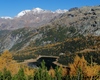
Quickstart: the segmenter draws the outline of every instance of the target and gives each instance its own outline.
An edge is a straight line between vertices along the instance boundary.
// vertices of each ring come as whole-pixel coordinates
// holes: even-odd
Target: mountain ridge
[[[63,9],[58,9],[54,11],[53,11],[42,9],[38,7],[36,8],[31,9],[33,10],[26,9],[28,10],[23,10],[16,15],[15,17],[5,16],[4,16],[0,18],[7,19],[13,19],[17,17],[20,17],[30,12],[33,12],[33,14],[42,13],[50,12],[53,13],[64,13],[68,11],[67,9],[61,10]]]
[[[67,39],[68,38],[83,36],[93,35],[94,36],[100,36],[100,13],[99,15],[100,10],[100,6],[96,6],[92,7],[87,7],[77,8],[71,9],[65,13],[61,14],[58,15],[58,14],[51,13],[45,14],[45,19],[43,14],[39,15],[28,16],[26,15],[19,19],[15,19],[21,23],[18,25],[18,28],[11,30],[12,26],[10,29],[6,29],[6,28],[3,30],[1,29],[0,32],[5,34],[1,34],[0,37],[1,37],[0,42],[0,52],[1,52],[6,49],[13,51],[19,51],[25,49],[25,48],[30,46],[35,47],[40,46],[44,46],[48,44],[52,44],[54,43],[63,41]],[[46,22],[43,25],[42,22],[38,20],[40,19]],[[37,22],[38,26],[39,27],[34,27],[34,26]],[[23,28],[22,22],[23,24],[25,19],[26,20]],[[27,21],[32,19],[32,23],[28,22]],[[8,25],[2,24],[3,26],[3,28],[7,26]],[[12,21],[13,25],[16,26],[13,20]],[[26,27],[24,26],[29,26],[31,23],[31,27]],[[33,23],[33,21],[34,21],[36,22]],[[35,19],[35,20],[33,19],[34,17]],[[53,16],[50,16],[51,15]],[[16,23],[17,25],[17,22]],[[1,25],[0,27],[1,28]]]
[[[22,11],[19,13],[18,14],[18,15],[12,18],[7,16],[8,17],[1,17],[0,20],[0,30],[13,30],[25,27],[35,27],[33,28],[39,27],[48,23],[55,17],[59,16],[59,15],[64,13],[68,11],[66,10],[60,10],[53,12],[54,11],[44,10],[40,8],[35,8],[31,10],[26,10]]]

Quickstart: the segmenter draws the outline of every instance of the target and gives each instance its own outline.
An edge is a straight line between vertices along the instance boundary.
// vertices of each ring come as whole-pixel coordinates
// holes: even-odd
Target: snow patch
[[[31,11],[32,10],[23,10],[25,11],[20,11],[22,12],[18,13],[17,17],[19,17],[23,16]]]
[[[12,19],[14,18],[7,16],[5,16],[0,18],[4,19]]]
[[[48,11],[46,10],[44,10],[40,8],[35,8],[32,10],[33,14],[39,13],[38,14],[40,13],[44,13]]]
[[[59,9],[54,12],[56,13],[65,13],[69,10],[64,9],[64,10]]]
[[[19,15],[16,16],[14,16],[18,18],[23,16],[29,13],[35,14],[48,13],[60,13],[58,14],[63,13],[64,13],[68,11],[69,10],[64,9],[64,10],[59,9],[55,11],[51,11],[42,9],[37,7],[38,8],[35,8],[31,10],[24,10],[17,14]],[[1,18],[8,19],[13,19],[10,17],[3,17]]]

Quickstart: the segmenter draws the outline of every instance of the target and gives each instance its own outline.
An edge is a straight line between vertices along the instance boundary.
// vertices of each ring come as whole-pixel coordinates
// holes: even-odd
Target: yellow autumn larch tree
[[[70,75],[73,76],[77,76],[78,69],[79,69],[81,70],[81,74],[85,77],[91,78],[90,79],[90,80],[94,79],[92,78],[99,75],[98,74],[100,71],[100,65],[95,64],[91,63],[90,66],[85,59],[83,55],[81,58],[77,55],[76,55],[74,59],[74,62],[71,64],[69,64],[70,70]]]
[[[5,68],[11,72],[12,74],[16,74],[18,71],[20,67],[18,63],[14,60],[13,59],[12,54],[7,50],[6,50],[1,54],[0,59],[0,71],[3,72],[4,68]]]

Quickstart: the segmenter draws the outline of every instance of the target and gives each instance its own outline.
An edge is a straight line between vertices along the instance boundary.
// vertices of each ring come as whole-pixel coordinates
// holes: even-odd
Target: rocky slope
[[[79,33],[86,35],[90,34],[95,35],[100,35],[100,6],[95,6],[91,7],[87,7],[75,8],[70,9],[67,13],[63,14],[60,18],[56,19],[52,22],[53,25],[57,25],[55,24],[60,25],[61,25],[69,27],[71,26],[74,27],[77,31]]]
[[[1,34],[0,35],[0,52],[1,52],[6,49],[8,49],[12,51],[21,51],[27,48],[27,49],[31,47],[32,48],[42,46],[44,46],[48,44],[53,44],[57,42],[61,42],[69,38],[83,36],[91,35],[100,36],[100,6],[94,6],[90,7],[74,8],[73,8],[68,11],[65,13],[63,13],[59,14],[55,12],[55,13],[48,11],[43,11],[43,13],[35,12],[37,13],[32,16],[30,15],[33,14],[33,11],[24,12],[26,14],[22,15],[23,12],[18,15],[15,19],[0,19],[0,29],[1,29],[0,33],[3,33]]]

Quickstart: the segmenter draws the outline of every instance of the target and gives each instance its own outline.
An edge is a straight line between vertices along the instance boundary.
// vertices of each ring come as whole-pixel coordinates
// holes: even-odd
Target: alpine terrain
[[[29,59],[33,57],[37,57],[39,55],[53,55],[58,56],[60,57],[58,61],[60,63],[62,63],[64,60],[67,61],[66,64],[70,61],[74,61],[72,60],[71,60],[73,56],[77,54],[81,55],[89,55],[85,57],[90,57],[90,55],[95,55],[94,58],[95,62],[96,60],[98,64],[99,62],[98,61],[100,58],[96,56],[100,55],[100,6],[83,6],[85,7],[77,8],[79,7],[72,8],[68,10],[60,10],[60,9],[54,12],[53,11],[45,10],[44,10],[40,8],[35,8],[32,10],[26,10],[22,11],[16,16],[12,18],[8,17],[1,17],[0,20],[0,50],[1,54],[5,49],[9,50],[13,53],[14,51],[14,58],[23,60],[25,59]],[[23,56],[22,55],[24,56],[23,58],[19,58]],[[68,59],[66,60],[66,57],[68,57]],[[18,56],[18,55],[20,55],[22,56]],[[89,58],[87,59],[90,60]]]

